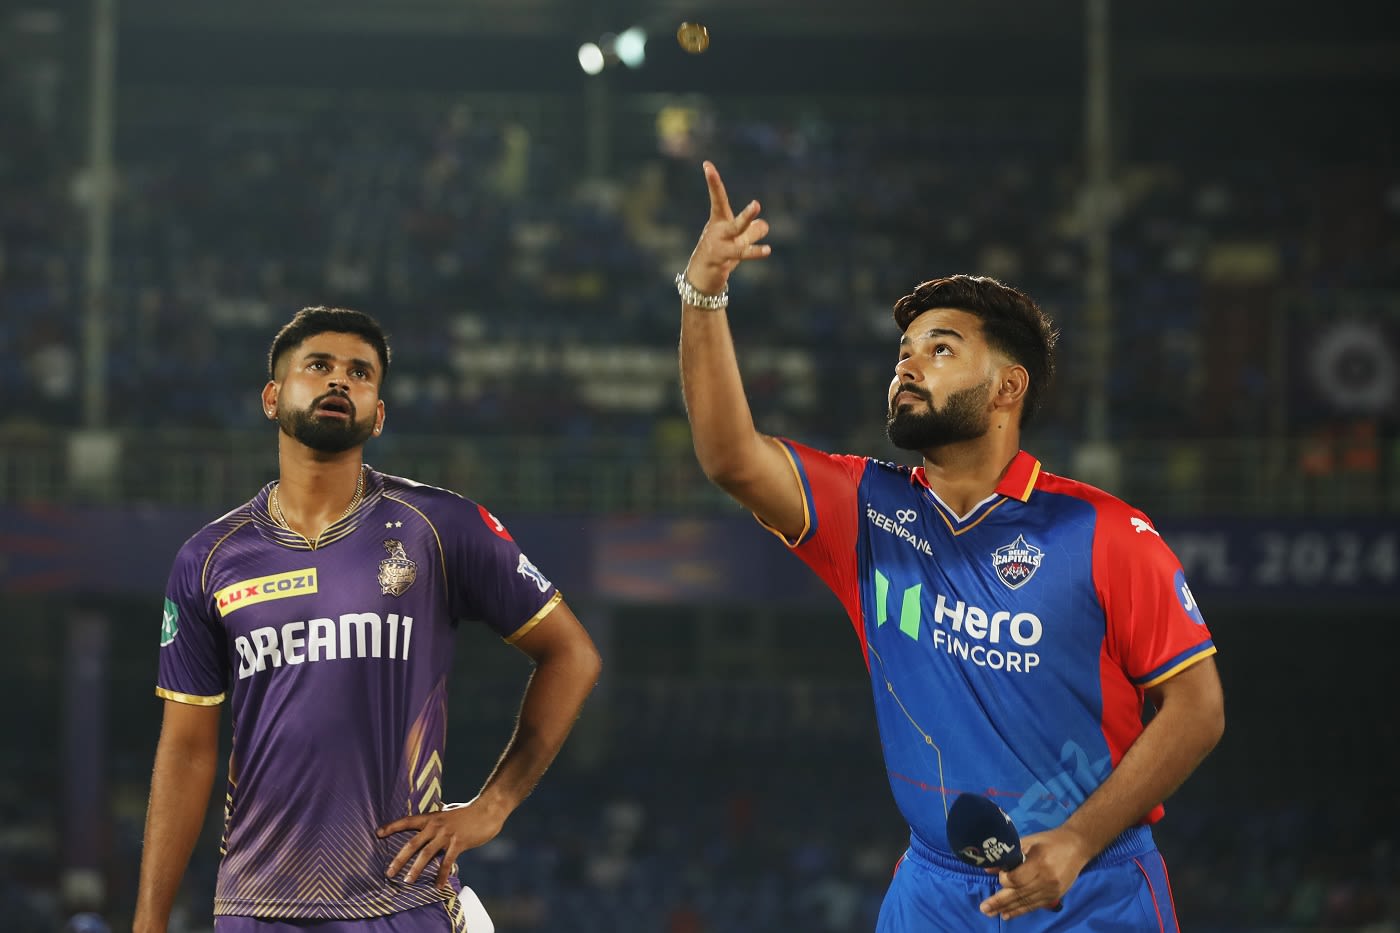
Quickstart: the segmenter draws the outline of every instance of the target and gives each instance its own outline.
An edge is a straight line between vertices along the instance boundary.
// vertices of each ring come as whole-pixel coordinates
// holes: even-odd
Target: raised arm
[[[154,765],[141,860],[138,894],[133,928],[136,933],[164,933],[186,867],[204,821],[217,768],[219,706],[199,706],[166,699]]]
[[[775,529],[792,539],[800,535],[805,528],[802,490],[785,450],[773,439],[757,431],[745,393],[725,308],[706,308],[683,299],[680,347],[681,383],[698,462],[708,478]],[[715,166],[707,161],[703,165],[710,196],[710,215],[686,268],[684,280],[704,297],[725,293],[729,276],[741,261],[767,258],[772,248],[760,242],[770,230],[766,221],[758,218],[760,204],[753,200],[736,216],[732,211],[724,185]]]

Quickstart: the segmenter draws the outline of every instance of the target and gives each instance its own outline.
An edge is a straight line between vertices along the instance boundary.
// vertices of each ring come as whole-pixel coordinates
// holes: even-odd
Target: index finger
[[[729,220],[733,218],[733,214],[725,187],[714,164],[708,161],[703,161],[703,168],[710,196],[711,218],[716,219]]]
[[[420,830],[426,825],[427,816],[423,814],[405,817],[379,827],[375,834],[381,838],[400,832],[412,830]]]

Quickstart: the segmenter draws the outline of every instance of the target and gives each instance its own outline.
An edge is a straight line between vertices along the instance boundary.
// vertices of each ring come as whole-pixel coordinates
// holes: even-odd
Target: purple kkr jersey
[[[561,600],[556,588],[525,557],[502,524],[484,508],[456,494],[367,469],[362,505],[326,529],[316,546],[270,519],[267,486],[256,498],[201,530],[180,549],[171,572],[164,608],[157,694],[167,699],[206,706],[231,698],[233,738],[214,914],[278,918],[359,918],[385,915],[451,898],[435,890],[436,864],[411,885],[384,877],[388,865],[411,832],[379,840],[375,828],[402,817],[440,809],[448,674],[453,662],[455,626],[461,618],[481,620],[510,643],[532,630]]]

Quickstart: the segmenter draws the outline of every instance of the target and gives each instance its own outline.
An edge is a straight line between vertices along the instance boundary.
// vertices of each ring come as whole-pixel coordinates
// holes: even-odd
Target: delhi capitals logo
[[[1018,589],[1031,579],[1043,561],[1043,551],[1027,542],[1022,534],[1014,542],[996,549],[992,553],[993,566],[999,578],[1010,589]]]
[[[382,595],[400,596],[416,581],[417,563],[407,556],[405,546],[397,539],[385,539],[382,544],[390,556],[380,561],[378,579]]]

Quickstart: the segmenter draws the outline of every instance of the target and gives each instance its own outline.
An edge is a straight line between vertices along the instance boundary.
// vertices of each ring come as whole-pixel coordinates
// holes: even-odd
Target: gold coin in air
[[[684,22],[680,25],[676,34],[677,40],[681,47],[691,54],[698,54],[704,52],[709,47],[709,35],[705,26],[695,23]]]

